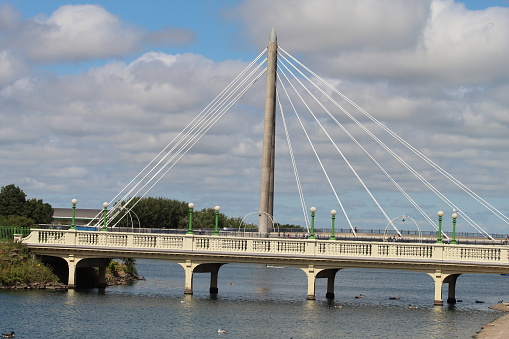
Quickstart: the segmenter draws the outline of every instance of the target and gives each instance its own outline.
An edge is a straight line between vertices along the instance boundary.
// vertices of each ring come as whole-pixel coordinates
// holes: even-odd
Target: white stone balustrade
[[[389,258],[411,260],[457,261],[483,263],[509,263],[508,254],[509,246],[496,245],[426,244],[417,243],[342,241],[307,239],[293,239],[209,236],[201,235],[187,235],[149,234],[66,230],[56,230],[34,229],[22,242],[35,245],[54,245],[80,247],[124,248],[135,249],[182,250],[194,252],[207,252],[207,251],[246,255],[253,254],[267,254],[290,255],[318,257],[324,256],[333,257]]]

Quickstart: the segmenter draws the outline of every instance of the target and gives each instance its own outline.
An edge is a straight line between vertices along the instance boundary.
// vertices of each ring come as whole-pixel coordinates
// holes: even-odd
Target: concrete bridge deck
[[[315,283],[317,278],[327,278],[327,297],[334,298],[334,281],[336,272],[343,268],[370,268],[408,270],[426,273],[432,277],[435,285],[434,304],[443,304],[442,287],[445,282],[449,284],[448,302],[455,302],[455,285],[457,277],[464,273],[485,273],[504,274],[509,273],[509,246],[499,245],[476,245],[357,241],[331,240],[210,236],[208,235],[101,232],[36,229],[31,232],[29,236],[21,240],[36,254],[64,259],[68,265],[68,286],[74,286],[76,268],[88,265],[99,267],[100,272],[104,271],[106,259],[124,257],[165,260],[177,262],[184,268],[186,277],[184,293],[192,294],[193,273],[210,272],[211,276],[210,292],[217,293],[217,275],[221,266],[228,263],[248,263],[289,266],[300,268],[306,273],[308,281],[308,299],[315,299]]]

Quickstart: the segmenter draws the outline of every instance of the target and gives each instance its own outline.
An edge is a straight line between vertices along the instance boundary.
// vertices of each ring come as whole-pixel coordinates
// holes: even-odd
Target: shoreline
[[[501,339],[509,337],[509,314],[503,314],[491,322],[481,326],[481,330],[477,334],[473,336],[473,338],[480,339]],[[509,312],[509,303],[501,303],[488,307],[491,309],[500,311]]]

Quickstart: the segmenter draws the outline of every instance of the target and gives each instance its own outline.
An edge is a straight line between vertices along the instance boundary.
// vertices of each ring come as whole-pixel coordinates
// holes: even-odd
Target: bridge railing
[[[267,254],[322,257],[350,257],[407,259],[420,260],[455,261],[493,263],[509,263],[509,245],[487,245],[435,244],[388,242],[365,242],[341,240],[296,239],[276,238],[232,237],[202,235],[106,232],[93,232],[70,230],[59,230],[35,229],[22,241],[30,245],[42,246],[94,248],[116,248],[124,250],[183,250],[199,253],[216,252],[247,255]]]

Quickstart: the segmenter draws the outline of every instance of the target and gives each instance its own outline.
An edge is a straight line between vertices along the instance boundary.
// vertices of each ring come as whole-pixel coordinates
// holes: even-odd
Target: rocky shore
[[[70,287],[60,282],[61,281],[56,274],[53,273],[51,269],[35,258],[30,252],[26,246],[16,242],[10,242],[6,243],[0,243],[0,290],[66,290]],[[125,258],[119,261],[113,259],[106,269],[106,286],[119,285],[128,284],[138,280],[145,280],[137,276],[134,259]],[[98,271],[91,268],[85,273],[86,277],[83,287],[100,287],[97,283],[98,277]]]
[[[487,324],[483,325],[477,335],[474,336],[474,338],[479,339],[504,339],[509,338],[509,314],[507,314],[502,316]],[[501,303],[488,307],[491,309],[502,311],[509,312],[509,303]]]
[[[67,289],[67,285],[57,282],[51,282],[49,283],[31,283],[27,284],[23,283],[17,283],[13,285],[9,286],[0,286],[0,290],[65,290]]]

